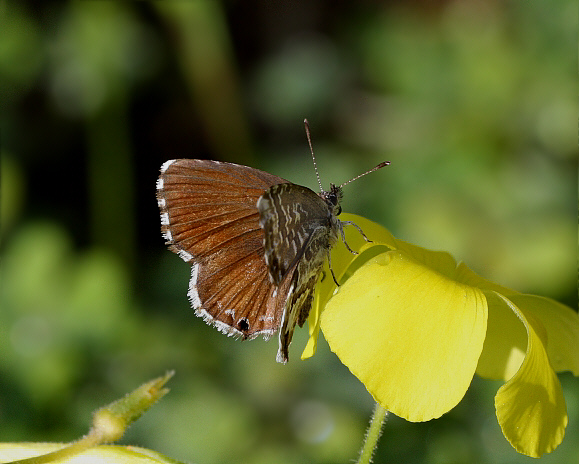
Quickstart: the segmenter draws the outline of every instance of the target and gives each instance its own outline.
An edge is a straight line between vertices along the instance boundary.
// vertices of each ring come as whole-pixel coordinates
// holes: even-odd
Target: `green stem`
[[[168,380],[173,376],[174,372],[170,371],[162,377],[157,378],[145,383],[124,397],[109,404],[97,410],[93,415],[93,425],[86,436],[56,451],[46,454],[11,462],[11,464],[45,464],[57,461],[61,461],[75,456],[89,449],[102,444],[112,443],[120,439],[130,424],[136,420],[158,400],[170,391],[164,387]]]
[[[372,459],[373,454],[377,446],[378,439],[380,438],[382,426],[389,412],[377,403],[376,404],[366,435],[364,444],[360,452],[360,456],[356,464],[370,464]]]

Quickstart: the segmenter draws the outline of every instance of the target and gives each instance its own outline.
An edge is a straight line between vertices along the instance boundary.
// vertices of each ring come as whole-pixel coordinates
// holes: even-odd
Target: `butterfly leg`
[[[331,252],[332,251],[328,250],[328,260],[329,268],[331,272],[333,279],[336,285],[337,286],[339,287],[340,285],[337,280],[334,272],[332,267],[331,260]],[[345,244],[345,239],[344,242]]]
[[[351,221],[344,221],[343,220],[342,225],[351,225],[355,227],[360,233],[365,240],[365,241],[370,243],[373,241],[369,239],[368,238],[363,231],[358,225]]]
[[[356,255],[359,253],[351,249],[347,242],[346,243],[345,235],[343,227],[344,224],[354,224],[351,222],[342,222],[340,225],[340,230],[342,242],[344,243],[346,247],[352,254]],[[331,270],[331,265],[330,268]]]
[[[367,242],[371,242],[366,236],[358,225],[351,221],[343,221],[345,222],[341,222],[341,226],[340,231],[342,240],[344,243],[346,247],[351,253],[355,255],[359,254],[359,253],[351,249],[347,242],[346,243],[345,235],[343,227],[343,225],[353,225],[360,232],[363,237]]]

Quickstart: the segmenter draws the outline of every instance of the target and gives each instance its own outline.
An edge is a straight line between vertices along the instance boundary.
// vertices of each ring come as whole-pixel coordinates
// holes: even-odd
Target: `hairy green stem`
[[[381,434],[382,426],[386,419],[388,411],[377,403],[376,403],[375,407],[365,439],[357,464],[370,464],[372,461],[372,457]]]

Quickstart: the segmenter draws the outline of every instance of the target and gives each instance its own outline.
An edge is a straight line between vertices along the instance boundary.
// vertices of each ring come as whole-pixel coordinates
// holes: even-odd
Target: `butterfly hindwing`
[[[257,205],[260,213],[260,224],[264,230],[264,239],[265,259],[268,266],[270,278],[275,285],[285,279],[291,278],[291,286],[284,310],[279,337],[279,349],[277,358],[278,362],[288,362],[288,349],[296,324],[303,325],[310,311],[314,289],[324,262],[331,248],[338,238],[339,222],[333,215],[333,211],[325,200],[308,188],[293,184],[281,184],[270,187],[260,198]]]
[[[310,241],[315,230],[328,227],[329,211],[327,204],[318,195],[308,188],[295,184],[287,183],[271,186],[259,199],[257,205],[260,215],[260,224],[264,231],[264,240],[265,258],[272,282],[278,285],[293,263],[303,253],[306,243]]]
[[[288,359],[288,349],[292,339],[296,324],[301,327],[306,320],[311,309],[316,284],[319,278],[323,264],[329,250],[328,248],[320,248],[312,260],[306,260],[300,259],[296,264],[292,277],[292,290],[285,305],[279,336],[279,347],[276,359],[279,362],[286,363]],[[320,241],[327,242],[327,238],[323,237],[321,229],[316,233]],[[306,247],[306,250],[310,250],[316,247]]]

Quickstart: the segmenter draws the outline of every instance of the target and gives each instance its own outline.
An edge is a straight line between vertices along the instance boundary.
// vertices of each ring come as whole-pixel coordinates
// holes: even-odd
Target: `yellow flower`
[[[506,380],[495,396],[496,415],[504,435],[518,452],[535,457],[551,451],[562,441],[567,421],[566,404],[555,371],[568,370],[579,376],[579,316],[570,308],[547,298],[520,293],[490,282],[476,275],[463,264],[459,264],[447,253],[430,251],[394,238],[386,229],[362,217],[344,214],[360,226],[374,242],[366,244],[358,232],[347,230],[347,243],[361,254],[352,256],[344,247],[336,247],[332,255],[332,262],[341,285],[337,291],[331,278],[324,279],[318,287],[313,309],[309,319],[310,337],[302,358],[313,355],[320,326],[330,347],[355,376],[361,380],[377,402],[393,413],[410,421],[425,421],[439,417],[457,405],[465,394],[475,373],[483,377]]]

